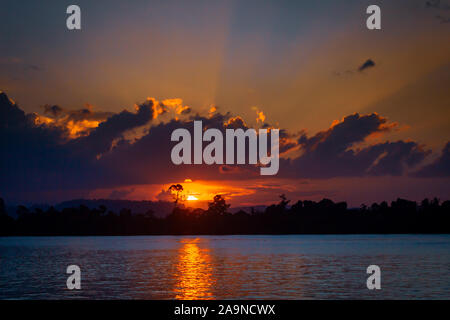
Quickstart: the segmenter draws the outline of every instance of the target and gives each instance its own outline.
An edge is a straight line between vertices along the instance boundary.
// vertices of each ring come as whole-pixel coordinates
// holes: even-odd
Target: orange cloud
[[[217,107],[213,105],[212,105],[209,110],[208,112],[208,116],[209,118],[213,117],[214,113],[217,111]]]
[[[259,110],[255,105],[253,108],[252,106],[252,111],[253,109],[256,113],[257,117],[256,119],[257,123],[264,123],[266,119],[266,117],[263,112],[264,111]]]
[[[153,119],[157,119],[161,115],[168,114],[170,119],[174,118],[174,119],[178,120],[178,115],[188,114],[192,109],[188,106],[183,104],[183,100],[179,98],[166,99],[159,101],[152,97],[148,97],[147,100],[152,101],[153,105]]]
[[[60,128],[68,132],[68,139],[75,139],[84,136],[88,135],[92,129],[96,128],[102,122],[106,120],[90,120],[86,119],[78,120],[69,120],[69,115],[59,119],[52,118],[34,113],[34,121],[35,125],[39,125],[52,126]]]
[[[246,128],[247,126],[243,118],[239,116],[235,116],[228,119],[224,124],[225,127],[236,128]]]

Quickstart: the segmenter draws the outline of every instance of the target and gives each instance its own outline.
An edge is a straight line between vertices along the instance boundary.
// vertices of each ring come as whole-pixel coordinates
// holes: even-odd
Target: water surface
[[[150,236],[128,237],[10,237],[0,238],[0,299],[237,299],[450,299],[450,235],[307,235],[265,236]],[[67,290],[66,285],[66,268],[74,263],[81,268],[81,290]],[[381,268],[381,290],[368,290],[366,286],[366,268],[374,263]]]

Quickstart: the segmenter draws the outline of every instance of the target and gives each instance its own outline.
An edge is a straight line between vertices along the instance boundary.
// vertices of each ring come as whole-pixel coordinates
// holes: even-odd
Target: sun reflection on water
[[[198,244],[201,240],[197,238],[195,239],[185,239],[181,240],[182,246],[179,251],[177,267],[177,284],[175,288],[176,295],[176,299],[184,300],[203,299],[215,299],[212,292],[214,281],[213,274],[213,269],[209,252],[210,250],[206,248],[200,248]]]

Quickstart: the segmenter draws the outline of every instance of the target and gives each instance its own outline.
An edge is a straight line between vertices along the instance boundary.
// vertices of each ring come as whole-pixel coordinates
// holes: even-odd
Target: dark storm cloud
[[[93,119],[98,118],[94,112],[89,108],[84,108],[82,109],[70,111],[67,111],[68,119],[76,121],[80,121],[88,119]]]
[[[450,10],[450,3],[444,1],[436,0],[428,0],[430,1],[426,1],[425,6],[427,9],[432,9],[435,11],[442,13],[443,14],[439,14],[435,15],[435,17],[440,23],[445,24],[450,22],[450,17],[446,16],[443,15],[446,15]]]
[[[216,115],[212,117],[191,116],[187,121],[174,120],[152,126],[149,132],[136,140],[130,141],[124,138],[124,132],[148,124],[153,118],[153,101],[149,100],[138,106],[136,113],[124,111],[108,118],[86,136],[68,140],[64,128],[48,125],[35,125],[35,115],[27,115],[16,105],[9,100],[5,94],[0,94],[0,148],[2,155],[0,170],[0,194],[6,193],[65,190],[70,189],[76,190],[101,188],[143,183],[163,183],[173,179],[184,179],[188,176],[195,176],[199,178],[218,178],[223,176],[218,167],[212,166],[177,166],[172,164],[170,157],[171,148],[175,143],[170,142],[171,133],[177,128],[184,127],[192,131],[193,120],[202,120],[205,127],[211,127],[225,129],[230,116]],[[244,169],[240,168],[239,173],[234,172],[226,173],[227,177],[245,177],[243,173]],[[249,172],[257,172],[257,168],[249,165]],[[241,120],[236,120],[231,123],[236,123]]]
[[[444,2],[446,1],[436,0],[429,0],[425,2],[425,6],[426,8],[430,8],[442,10],[450,10],[450,4],[446,3]]]
[[[247,126],[242,118],[226,114],[216,113],[212,116],[191,115],[183,120],[175,119],[166,122],[152,123],[154,116],[154,101],[149,100],[138,106],[136,112],[123,111],[109,117],[97,127],[91,130],[88,135],[68,140],[63,128],[48,125],[36,125],[32,115],[27,115],[4,95],[0,93],[0,146],[3,155],[0,161],[0,193],[66,190],[89,190],[97,188],[111,188],[136,184],[163,183],[183,180],[187,177],[198,179],[225,180],[259,178],[259,168],[251,165],[238,166],[228,165],[207,166],[203,165],[173,165],[170,156],[172,147],[177,143],[170,141],[171,133],[178,128],[185,128],[193,132],[193,120],[202,120],[204,128],[216,128],[224,132],[228,128],[241,128],[245,130]],[[309,136],[304,132],[293,134],[280,129],[280,153],[288,153],[294,149],[301,152],[290,159],[281,159],[278,177],[297,178],[321,178],[361,176],[404,175],[409,169],[418,165],[429,153],[416,143],[401,141],[371,144],[366,141],[371,136],[392,130],[396,126],[377,114],[363,115],[353,114],[334,124],[328,129]],[[449,144],[441,157],[433,166],[423,168],[421,175],[448,174]],[[126,139],[125,133],[145,125],[147,129],[138,138]],[[48,113],[59,114],[63,108],[48,107]],[[82,114],[90,114],[91,110],[87,109]]]
[[[358,71],[361,72],[367,69],[375,67],[375,62],[371,59],[369,59],[365,61],[362,65],[358,67]]]
[[[62,114],[63,110],[60,106],[56,105],[45,105],[43,106],[44,110],[44,114],[46,114],[50,115],[54,117],[57,117]]]
[[[32,115],[26,115],[23,111],[10,101],[5,94],[0,93],[0,149],[2,153],[0,169],[1,182],[0,187],[0,191],[4,192],[6,191],[40,189],[47,189],[52,187],[61,183],[60,177],[71,172],[78,172],[82,166],[75,158],[70,156],[66,147],[61,144],[65,133],[61,129],[54,127],[35,126]]]
[[[148,123],[153,117],[153,102],[150,100],[140,105],[139,105],[136,113],[132,113],[126,110],[125,110],[118,114],[115,114],[110,117],[104,122],[100,123],[98,127],[91,131],[89,135],[73,141],[69,144],[75,149],[80,149],[89,156],[96,156],[109,150],[114,139],[119,138],[128,130],[142,126]],[[89,113],[89,110],[83,110],[88,113]]]
[[[52,118],[65,117],[67,121],[73,121],[77,122],[85,120],[97,120],[102,121],[108,118],[114,114],[110,112],[105,112],[93,111],[92,106],[88,105],[84,108],[76,110],[68,110],[61,107],[57,105],[45,105],[42,107],[44,110],[44,114]]]
[[[441,156],[432,163],[424,167],[417,172],[415,176],[424,177],[450,177],[450,142],[447,143],[442,152]]]
[[[248,178],[260,171],[254,166],[232,166],[240,170],[228,170],[222,171],[219,166],[193,165],[174,165],[171,160],[171,151],[176,142],[171,142],[171,135],[174,130],[180,128],[185,128],[191,132],[192,139],[194,137],[193,128],[193,121],[196,120],[202,121],[203,128],[216,128],[220,130],[224,133],[226,128],[230,128],[240,123],[244,130],[247,128],[240,117],[232,118],[228,115],[216,114],[212,117],[205,117],[198,115],[191,116],[186,120],[172,120],[166,123],[160,123],[151,127],[148,133],[134,142],[124,141],[100,159],[102,165],[115,173],[115,179],[125,184],[165,183],[169,181],[183,180],[187,177],[195,177],[195,179],[223,179]]]
[[[0,171],[2,178],[0,185],[0,192],[47,190],[85,188],[102,186],[104,181],[113,181],[107,177],[115,174],[106,170],[100,161],[96,161],[97,154],[109,150],[114,139],[119,138],[127,130],[146,124],[152,119],[153,113],[151,103],[142,104],[136,113],[124,111],[109,118],[92,131],[88,136],[67,141],[67,134],[63,127],[36,125],[34,121],[36,116],[31,114],[27,115],[3,93],[0,96],[0,149],[2,153]]]
[[[343,71],[334,71],[333,74],[335,76],[339,76],[337,77],[344,76],[351,76],[361,73],[365,70],[372,68],[376,66],[375,62],[371,59],[367,59],[364,63],[359,66],[360,67],[350,69]]]
[[[355,114],[346,117],[340,122],[327,130],[319,132],[310,138],[304,133],[298,140],[303,152],[301,156],[292,160],[287,160],[280,164],[280,170],[282,175],[306,178],[327,178],[347,176],[386,175],[403,175],[406,168],[418,164],[428,154],[417,143],[400,141],[396,142],[388,142],[371,145],[364,147],[358,147],[358,144],[364,141],[371,135],[391,130],[392,125],[388,125],[386,119],[376,114],[366,115]]]

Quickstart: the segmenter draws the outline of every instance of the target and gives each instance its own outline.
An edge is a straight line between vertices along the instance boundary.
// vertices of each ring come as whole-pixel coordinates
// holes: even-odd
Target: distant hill
[[[144,201],[122,200],[100,199],[76,199],[74,200],[66,201],[59,204],[54,207],[58,210],[61,210],[65,208],[75,208],[83,205],[91,209],[97,208],[102,205],[106,207],[108,211],[111,211],[117,214],[123,209],[129,209],[134,214],[141,214],[145,213],[150,210],[154,211],[154,216],[163,218],[172,212],[174,205],[172,202],[164,201]]]

